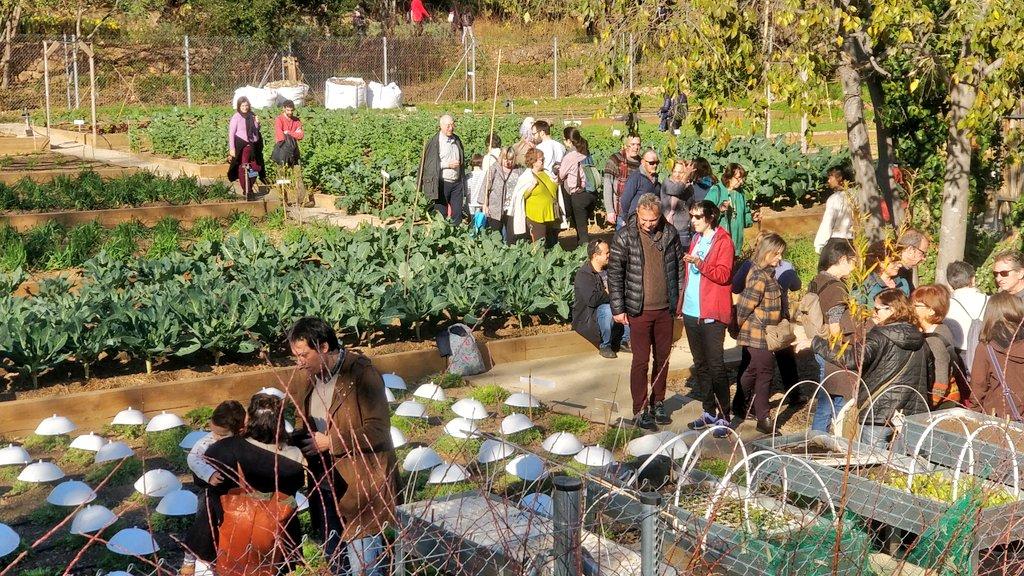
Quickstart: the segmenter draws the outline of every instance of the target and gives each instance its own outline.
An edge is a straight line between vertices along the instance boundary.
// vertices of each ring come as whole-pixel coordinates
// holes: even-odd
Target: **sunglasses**
[[[992,272],[994,276],[999,277],[1006,278],[1012,273],[1017,271],[1015,268],[1010,270],[993,270]]]
[[[690,213],[691,220],[704,220],[705,216],[702,214],[694,214]]]
[[[874,309],[877,312],[879,312],[891,310],[891,306],[884,305],[882,306],[875,306]]]
[[[659,165],[661,161],[657,160],[653,160],[653,161],[644,159],[644,162],[650,165],[655,166]]]

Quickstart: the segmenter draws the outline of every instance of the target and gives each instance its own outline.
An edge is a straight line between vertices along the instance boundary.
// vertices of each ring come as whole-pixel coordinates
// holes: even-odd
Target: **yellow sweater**
[[[542,172],[536,176],[537,184],[524,195],[525,201],[525,214],[527,219],[540,223],[552,222],[556,220],[554,206],[557,196],[557,186],[546,172]]]

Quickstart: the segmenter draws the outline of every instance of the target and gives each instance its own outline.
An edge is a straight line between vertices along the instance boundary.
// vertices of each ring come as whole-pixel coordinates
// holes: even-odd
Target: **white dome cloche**
[[[410,400],[402,402],[396,409],[395,415],[410,418],[415,418],[428,419],[429,415],[426,408],[421,404],[415,401]]]
[[[418,447],[410,451],[406,456],[403,462],[403,469],[409,472],[417,472],[433,468],[444,463],[436,451],[429,447]]]
[[[153,497],[163,497],[170,493],[181,489],[181,484],[177,477],[170,471],[163,469],[155,469],[146,472],[135,482],[134,487],[137,492],[146,496]]]
[[[141,410],[135,409],[129,406],[129,407],[117,413],[110,423],[113,425],[117,425],[134,426],[146,424],[146,418]]]
[[[445,463],[435,467],[431,471],[427,483],[430,484],[446,484],[459,482],[468,479],[470,475],[468,470],[464,467],[455,463]]]
[[[548,436],[542,443],[542,447],[548,452],[556,455],[567,456],[575,455],[583,449],[583,445],[576,436],[568,432],[557,432]]]
[[[124,459],[134,455],[134,450],[124,442],[118,441],[113,441],[106,444],[96,453],[95,460],[97,464]]]
[[[61,479],[65,476],[64,472],[54,463],[40,460],[25,467],[17,476],[17,480],[25,482],[38,483],[43,483],[50,482]]]
[[[46,499],[48,503],[58,506],[65,506],[72,507],[91,502],[96,499],[96,494],[94,490],[84,482],[75,480],[69,480],[61,483],[54,487]]]
[[[79,511],[72,520],[70,531],[72,534],[81,535],[89,534],[97,532],[109,526],[118,520],[118,516],[103,505],[90,505]]]
[[[456,415],[469,420],[480,420],[485,419],[489,416],[486,407],[478,400],[471,398],[464,398],[455,402],[451,408]]]
[[[156,512],[168,516],[182,516],[195,514],[198,508],[198,499],[197,495],[190,491],[181,489],[170,492],[162,497],[156,508]]]
[[[160,414],[152,418],[146,426],[146,432],[158,432],[180,427],[185,425],[184,420],[178,415],[164,411]]]
[[[10,444],[7,447],[0,449],[0,466],[17,465],[25,465],[31,463],[31,455],[21,446]]]
[[[546,475],[545,466],[542,460],[534,454],[524,454],[516,457],[505,465],[508,473],[528,482],[532,482],[544,477]]]
[[[507,435],[513,434],[519,432],[535,427],[535,424],[531,421],[529,417],[523,414],[514,413],[505,417],[501,423],[501,430],[502,434]]]
[[[93,452],[98,452],[104,445],[108,443],[107,439],[91,431],[90,433],[79,436],[73,439],[69,446],[71,448]]]
[[[34,433],[41,436],[51,436],[68,434],[78,428],[71,420],[66,417],[55,414],[50,417],[44,418],[37,426]]]
[[[413,396],[420,398],[436,401],[445,401],[447,396],[443,389],[435,384],[430,383],[420,385],[413,393]]]
[[[152,554],[160,550],[158,545],[150,532],[136,527],[123,529],[115,534],[107,544],[108,550],[117,554],[132,556],[140,556]]]

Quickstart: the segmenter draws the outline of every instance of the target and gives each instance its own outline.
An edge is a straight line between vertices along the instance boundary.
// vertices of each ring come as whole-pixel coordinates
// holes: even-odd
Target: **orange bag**
[[[234,488],[220,498],[225,515],[219,531],[215,573],[219,576],[273,576],[277,575],[276,558],[280,549],[275,545],[280,536],[284,535],[286,523],[296,508],[294,498],[281,493],[260,493]]]

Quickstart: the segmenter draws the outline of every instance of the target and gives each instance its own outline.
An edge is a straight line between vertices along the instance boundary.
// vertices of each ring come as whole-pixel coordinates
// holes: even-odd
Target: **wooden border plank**
[[[138,220],[147,225],[156,224],[160,219],[169,216],[186,223],[191,222],[201,217],[225,218],[236,212],[244,212],[261,218],[277,207],[277,202],[262,200],[254,201],[237,201],[200,204],[176,205],[85,211],[65,211],[40,213],[6,214],[0,215],[0,223],[6,222],[17,230],[22,232],[49,222],[56,222],[66,227],[97,221],[105,227],[112,227],[123,222]]]

